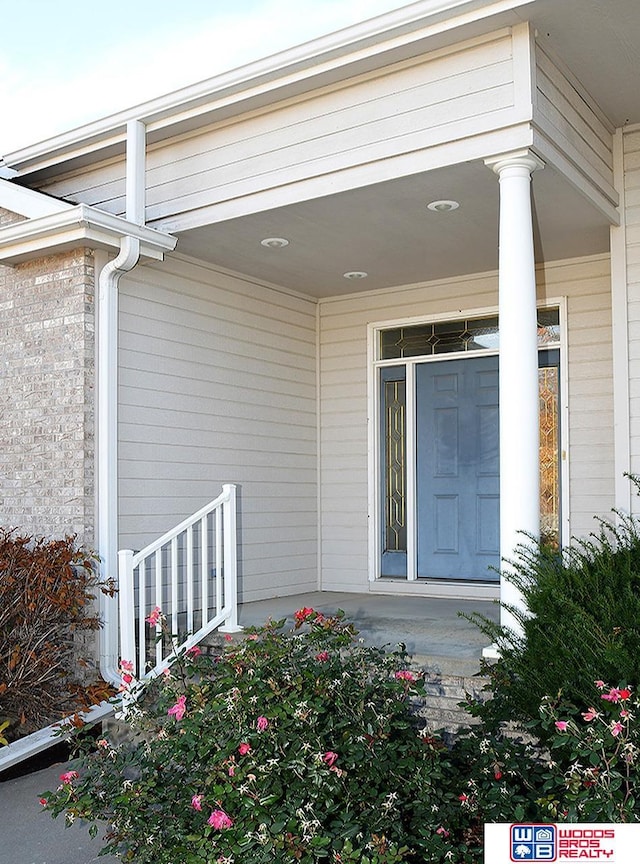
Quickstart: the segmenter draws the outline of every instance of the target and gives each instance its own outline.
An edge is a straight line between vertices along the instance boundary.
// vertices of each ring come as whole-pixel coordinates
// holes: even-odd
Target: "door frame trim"
[[[381,532],[380,519],[381,495],[379,470],[381,447],[379,421],[380,402],[377,371],[380,367],[397,365],[401,362],[407,365],[407,512],[415,506],[416,480],[415,451],[415,367],[417,363],[436,362],[500,354],[494,350],[479,350],[472,353],[461,352],[400,360],[396,359],[381,361],[376,358],[380,331],[397,327],[436,323],[463,318],[480,318],[498,314],[497,306],[464,309],[430,315],[416,316],[372,322],[367,325],[367,413],[368,435],[368,575],[370,591],[386,593],[415,591],[425,596],[459,598],[476,598],[499,597],[499,583],[479,583],[460,581],[417,579],[415,525],[408,531],[407,542],[408,576],[404,579],[380,577],[380,554]],[[565,295],[538,304],[538,309],[559,308],[560,342],[553,345],[560,350],[560,461],[561,529],[562,545],[566,544],[570,536],[569,439],[569,406],[567,300]]]

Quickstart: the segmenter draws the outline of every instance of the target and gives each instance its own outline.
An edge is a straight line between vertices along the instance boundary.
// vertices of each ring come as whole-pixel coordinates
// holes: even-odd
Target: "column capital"
[[[507,169],[525,169],[531,175],[534,171],[543,169],[546,165],[540,158],[529,149],[524,149],[501,154],[484,160],[486,166],[490,168],[499,176]]]

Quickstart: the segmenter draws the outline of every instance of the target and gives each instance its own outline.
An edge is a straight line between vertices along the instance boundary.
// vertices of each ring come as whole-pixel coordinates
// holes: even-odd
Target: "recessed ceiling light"
[[[364,279],[368,277],[368,273],[363,271],[351,271],[343,274],[343,277],[350,280],[359,280]]]
[[[457,201],[444,199],[430,202],[427,206],[427,209],[437,212],[449,212],[458,209],[460,205]]]
[[[289,245],[289,241],[287,239],[278,237],[269,237],[271,238],[266,238],[261,241],[261,245],[268,248],[275,249],[283,248]]]

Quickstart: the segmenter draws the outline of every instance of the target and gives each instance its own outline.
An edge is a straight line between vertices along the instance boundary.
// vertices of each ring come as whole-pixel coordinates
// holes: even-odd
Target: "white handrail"
[[[118,553],[120,629],[120,658],[133,664],[135,677],[145,679],[157,674],[168,665],[175,651],[192,647],[215,629],[225,632],[239,632],[237,613],[237,556],[236,485],[224,484],[222,494],[137,553],[126,549]],[[164,640],[160,624],[154,627],[146,620],[156,607],[160,609],[171,632],[172,640]]]

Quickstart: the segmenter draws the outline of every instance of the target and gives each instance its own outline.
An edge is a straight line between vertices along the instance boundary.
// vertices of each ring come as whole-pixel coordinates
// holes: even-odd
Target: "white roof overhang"
[[[523,19],[516,10],[532,5],[536,0],[422,0],[313,41],[187,87],[47,140],[5,155],[2,161],[20,176],[28,174],[44,177],[122,154],[125,147],[127,122],[135,118],[146,125],[148,145],[208,124],[288,98],[298,97],[309,91],[453,44],[496,28],[517,23]]]

